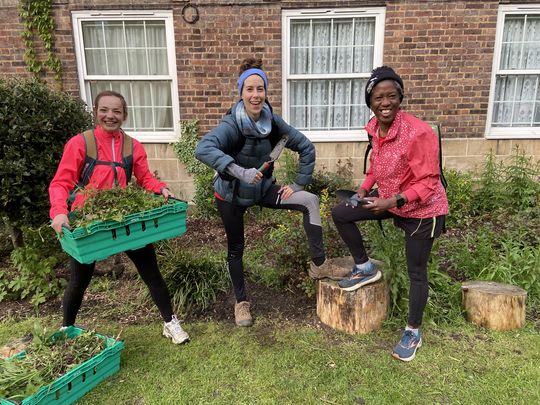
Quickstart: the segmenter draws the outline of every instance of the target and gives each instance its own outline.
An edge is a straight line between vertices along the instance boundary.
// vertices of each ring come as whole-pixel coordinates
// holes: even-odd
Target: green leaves
[[[21,34],[25,47],[24,58],[29,71],[38,77],[42,70],[42,62],[36,57],[36,46],[34,41],[34,37],[39,37],[47,54],[47,58],[44,63],[50,68],[54,75],[56,81],[61,87],[62,67],[61,62],[54,50],[55,40],[54,38],[55,24],[52,14],[52,0],[20,0],[19,5],[19,14],[25,29]]]
[[[166,202],[163,197],[151,194],[134,184],[129,184],[124,188],[116,187],[109,189],[99,190],[88,188],[81,191],[87,198],[84,205],[81,209],[74,213],[73,227],[86,227],[98,221],[114,221],[121,222],[128,215],[161,207]]]
[[[53,91],[36,79],[10,80],[0,79],[0,216],[6,217],[13,226],[39,226],[47,221],[49,205],[47,189],[50,181],[53,177],[62,153],[65,142],[72,136],[92,126],[92,117],[85,109],[84,103],[79,99],[60,92]]]

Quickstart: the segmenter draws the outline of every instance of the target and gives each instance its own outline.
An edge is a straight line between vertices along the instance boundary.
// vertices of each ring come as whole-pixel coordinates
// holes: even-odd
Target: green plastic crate
[[[35,394],[25,398],[20,404],[23,405],[66,405],[74,403],[105,379],[117,372],[120,368],[120,353],[124,346],[123,341],[115,341],[115,339],[97,334],[107,341],[107,346],[102,352],[88,360],[62,376],[49,385],[40,388]],[[71,326],[65,330],[69,338],[73,338],[81,334],[84,330]],[[19,402],[15,402],[5,399],[0,399],[0,405],[11,405]],[[9,361],[16,361],[16,357],[24,355],[24,351],[12,357]],[[54,339],[57,336],[64,332],[59,332],[51,337]]]
[[[94,223],[87,227],[80,227],[73,230],[64,229],[60,241],[63,250],[78,261],[85,264],[104,259],[114,254],[130,250],[141,248],[150,243],[182,235],[186,232],[186,221],[187,203],[183,201],[172,201],[158,208],[128,215],[122,222],[112,221],[103,221]]]

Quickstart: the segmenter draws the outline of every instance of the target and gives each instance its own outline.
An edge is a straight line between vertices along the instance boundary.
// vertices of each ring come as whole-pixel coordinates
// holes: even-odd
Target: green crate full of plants
[[[35,353],[24,351],[10,358],[3,360],[0,376],[10,382],[12,388],[18,384],[21,389],[34,392],[21,399],[21,394],[13,394],[8,398],[0,398],[0,405],[16,404],[27,405],[43,405],[48,404],[65,405],[74,403],[105,379],[114,374],[120,369],[120,353],[125,344],[119,340],[90,332],[71,326],[64,330],[54,333],[47,342],[65,347],[68,340],[75,340],[85,334],[86,338],[100,341],[100,345],[90,344],[90,350],[99,351],[95,355],[65,373],[51,383],[32,390],[31,385],[43,379],[42,374],[53,374],[51,370],[76,359],[58,359],[58,356],[73,357],[74,353],[70,353],[65,349],[61,349],[57,352],[50,352],[57,356],[56,361],[52,364],[51,359],[41,352]],[[17,362],[21,362],[34,355],[33,364],[39,364],[41,368],[17,368]],[[9,377],[10,373],[20,375],[19,380]],[[2,391],[9,390],[9,387],[3,387]]]
[[[186,224],[187,202],[170,198],[166,203],[151,209],[120,216],[117,220],[98,220],[84,226],[79,226],[72,230],[65,228],[59,240],[64,251],[81,263],[90,263],[104,259],[114,254],[130,250],[141,248],[150,243],[179,236],[186,232]],[[157,201],[161,201],[162,197],[152,197]],[[122,189],[120,192],[125,193]]]

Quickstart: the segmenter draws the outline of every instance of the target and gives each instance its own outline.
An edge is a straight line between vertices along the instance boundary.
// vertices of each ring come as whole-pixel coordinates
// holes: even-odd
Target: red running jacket
[[[53,219],[57,214],[68,214],[67,198],[79,179],[86,155],[85,143],[82,134],[78,134],[70,139],[65,146],[61,160],[55,175],[49,186],[49,195],[51,207],[50,212],[50,218]],[[136,178],[139,185],[148,191],[160,193],[162,188],[166,187],[166,183],[160,181],[153,175],[148,166],[147,155],[141,143],[133,138],[133,174]],[[98,160],[122,162],[122,136],[119,130],[112,133],[107,132],[98,125],[94,130],[98,151]],[[92,187],[98,189],[110,189],[114,184],[114,170],[116,170],[120,187],[126,187],[126,177],[124,169],[120,167],[113,168],[106,165],[96,165],[87,187]],[[71,209],[84,205],[84,197],[78,192]]]

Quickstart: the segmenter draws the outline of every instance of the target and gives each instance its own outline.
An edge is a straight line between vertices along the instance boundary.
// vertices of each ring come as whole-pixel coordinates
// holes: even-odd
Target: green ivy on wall
[[[22,36],[25,47],[24,58],[28,70],[36,76],[39,77],[44,65],[52,71],[55,79],[61,86],[62,72],[62,66],[60,60],[55,52],[54,43],[54,37],[55,23],[52,14],[52,0],[19,0],[19,7],[20,15],[24,28]],[[34,39],[36,36],[40,38],[48,57],[42,62],[37,58],[36,47]]]

